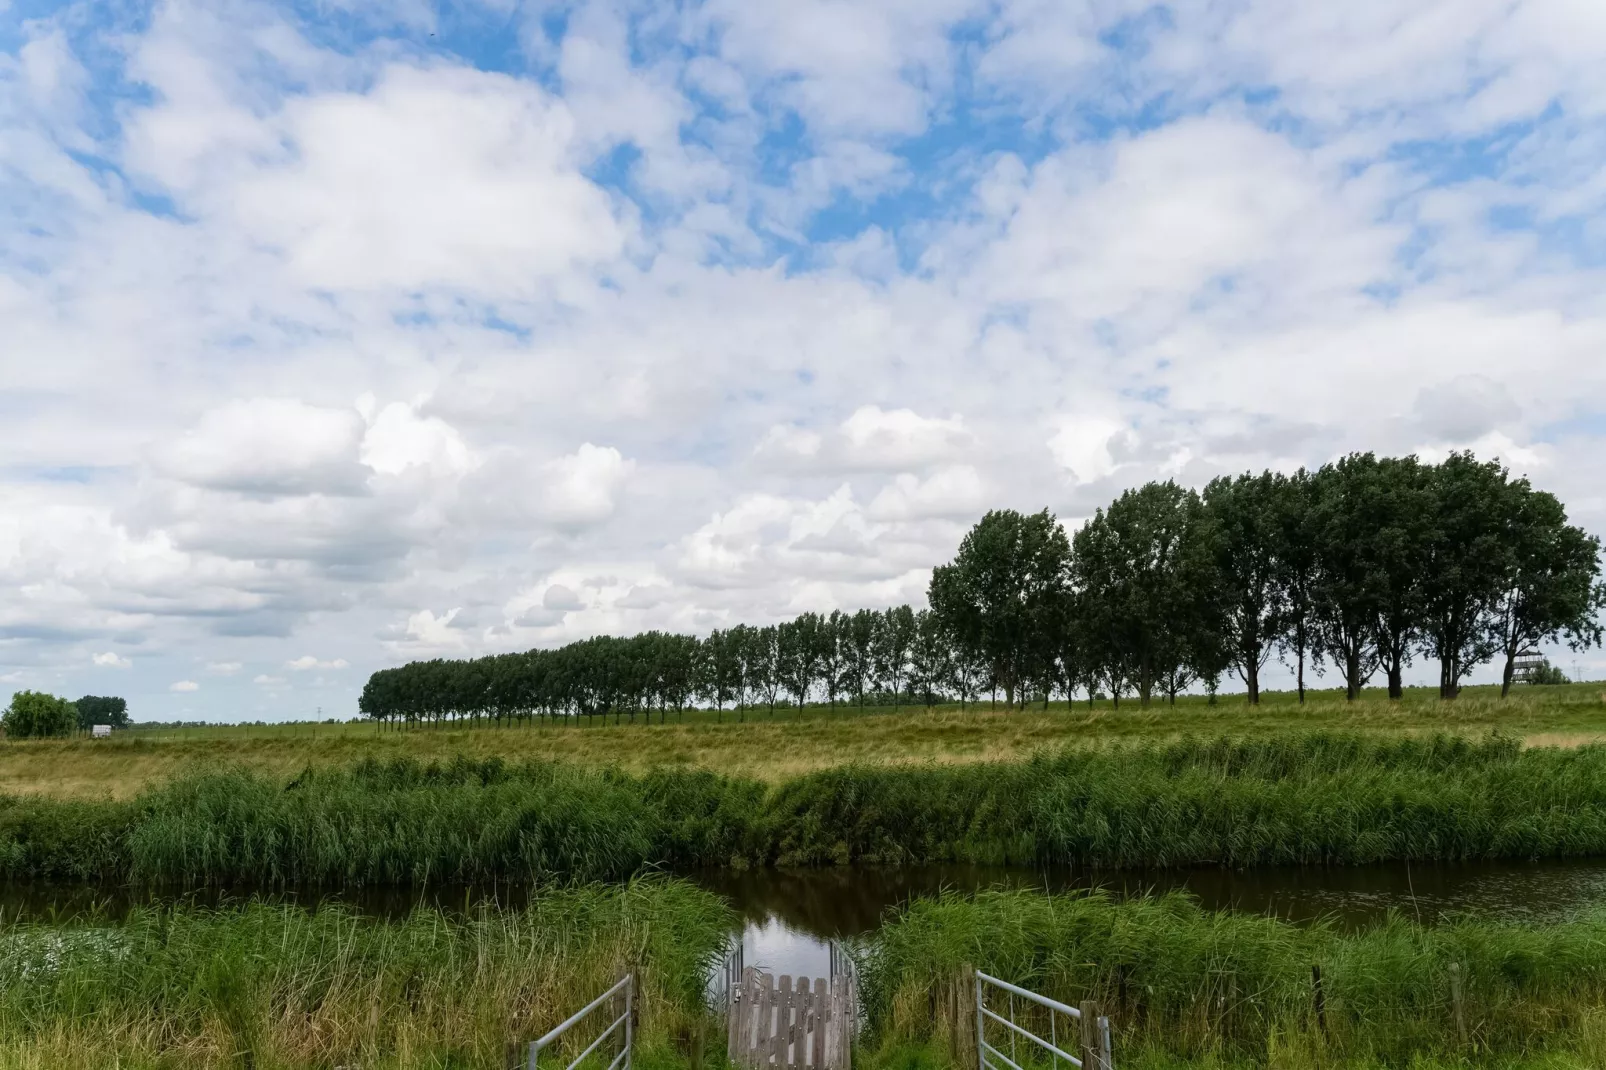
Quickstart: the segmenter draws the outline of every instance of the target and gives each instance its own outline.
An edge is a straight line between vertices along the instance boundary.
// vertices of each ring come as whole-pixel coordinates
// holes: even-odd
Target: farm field
[[[1213,706],[1201,696],[1183,696],[1175,706],[1158,703],[1144,710],[1133,701],[1063,704],[1004,712],[990,706],[920,708],[853,707],[731,711],[693,710],[666,723],[528,723],[432,723],[403,728],[362,723],[309,723],[129,730],[106,740],[33,740],[0,743],[0,794],[131,798],[142,789],[180,775],[230,766],[274,776],[289,776],[309,766],[337,766],[368,758],[553,760],[639,773],[661,768],[702,769],[773,782],[844,764],[947,764],[1016,759],[1070,744],[1183,737],[1264,736],[1290,731],[1357,731],[1387,735],[1452,734],[1475,739],[1495,732],[1534,745],[1572,746],[1606,739],[1606,684],[1585,683],[1518,690],[1502,701],[1496,687],[1468,687],[1455,702],[1443,703],[1431,689],[1409,689],[1401,702],[1391,702],[1378,690],[1351,704],[1335,691],[1310,692],[1302,707],[1291,693],[1267,692],[1259,707],[1249,707],[1240,696],[1221,696]]]

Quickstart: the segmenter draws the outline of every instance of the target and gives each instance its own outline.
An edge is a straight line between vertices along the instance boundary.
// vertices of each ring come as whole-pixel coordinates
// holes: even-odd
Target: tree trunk
[[[1258,705],[1260,700],[1259,673],[1258,659],[1247,662],[1247,677],[1246,681],[1248,692],[1248,704],[1253,705]]]
[[[1514,678],[1514,648],[1508,646],[1502,677],[1501,699],[1508,697]]]
[[[1400,701],[1403,697],[1402,667],[1399,660],[1391,658],[1391,663],[1388,669],[1388,680],[1389,698],[1394,701]]]

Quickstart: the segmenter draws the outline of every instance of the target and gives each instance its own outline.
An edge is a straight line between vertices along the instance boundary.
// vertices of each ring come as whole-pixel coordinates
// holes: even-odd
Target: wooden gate
[[[856,1002],[851,973],[825,980],[781,976],[777,984],[774,976],[749,967],[743,973],[741,985],[732,990],[728,1016],[730,1060],[738,1066],[759,1070],[849,1070]]]

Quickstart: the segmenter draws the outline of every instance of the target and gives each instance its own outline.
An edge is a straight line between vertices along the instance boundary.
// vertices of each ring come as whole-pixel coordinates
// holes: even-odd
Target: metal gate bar
[[[1049,1053],[1056,1063],[1062,1058],[1078,1070],[1084,1070],[1084,1060],[1058,1047],[1055,1014],[1064,1014],[1080,1023],[1083,1017],[1081,1010],[989,975],[977,970],[975,974],[976,1032],[978,1051],[978,1070],[1024,1070],[1014,1058],[1016,1036],[1034,1043]],[[1017,995],[1050,1011],[1050,1039],[1045,1039],[1014,1022],[1014,999]],[[1091,1051],[1093,1066],[1086,1070],[1112,1070],[1108,1017],[1098,1016]],[[986,1040],[985,1028],[989,1019],[1009,1029],[1011,1054],[1007,1055]],[[1005,1018],[987,1007],[985,999],[988,984],[1009,994],[1009,1017]]]
[[[621,1050],[610,1063],[607,1070],[631,1070],[633,1039],[633,974],[627,974],[600,996],[537,1040],[529,1043],[526,1070],[538,1070],[538,1059],[541,1051],[555,1042],[567,1031],[622,991],[624,998],[624,1011],[569,1064],[563,1070],[573,1070],[623,1025],[624,1034]]]

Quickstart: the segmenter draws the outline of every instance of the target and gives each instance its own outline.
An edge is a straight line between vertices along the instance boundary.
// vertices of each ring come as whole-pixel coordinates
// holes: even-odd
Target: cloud
[[[121,669],[131,668],[133,664],[131,660],[114,652],[93,653],[91,660],[94,667]]]
[[[547,463],[543,469],[544,480],[540,501],[539,516],[544,521],[560,527],[584,527],[606,520],[615,509],[617,495],[634,468],[634,462],[626,459],[614,447],[599,447],[585,442],[575,453]]]
[[[1085,517],[1127,487],[1166,475],[1197,484],[1225,471],[1320,464],[1349,450],[1497,455],[1561,495],[1578,523],[1606,532],[1596,461],[1605,440],[1606,42],[1597,5],[1528,0],[1352,5],[1339,11],[1256,0],[1166,6],[938,3],[701,5],[667,21],[639,8],[580,5],[555,21],[521,10],[508,25],[420,35],[422,7],[210,5],[174,0],[131,22],[111,10],[35,18],[1,49],[0,369],[12,404],[0,431],[0,673],[72,681],[107,650],[166,680],[318,658],[322,665],[260,685],[266,714],[294,712],[283,679],[309,690],[335,650],[360,674],[397,660],[513,649],[654,627],[695,631],[811,610],[916,601],[982,509],[1008,507]],[[532,66],[476,70],[515,36]],[[189,705],[228,717],[237,696],[207,687]]]
[[[189,680],[180,680],[169,684],[168,691],[179,693],[192,693],[200,690],[200,686],[197,682]]]
[[[285,667],[296,672],[302,672],[314,670],[337,670],[349,667],[349,663],[344,658],[338,658],[327,660],[321,660],[311,654],[303,656],[287,661]]]
[[[363,434],[362,422],[356,411],[322,408],[291,399],[259,398],[226,403],[204,414],[195,428],[157,449],[157,465],[166,475],[200,487],[264,495],[357,494],[365,488],[364,474],[357,461]]]
[[[781,425],[770,428],[754,451],[759,461],[786,469],[825,472],[874,471],[917,471],[948,460],[959,458],[976,445],[975,437],[965,426],[961,416],[925,417],[909,409],[884,410],[874,404],[857,408],[837,426],[824,433]]]
[[[283,685],[287,682],[285,677],[264,674],[259,674],[253,678],[253,684],[266,687],[278,687]]]

